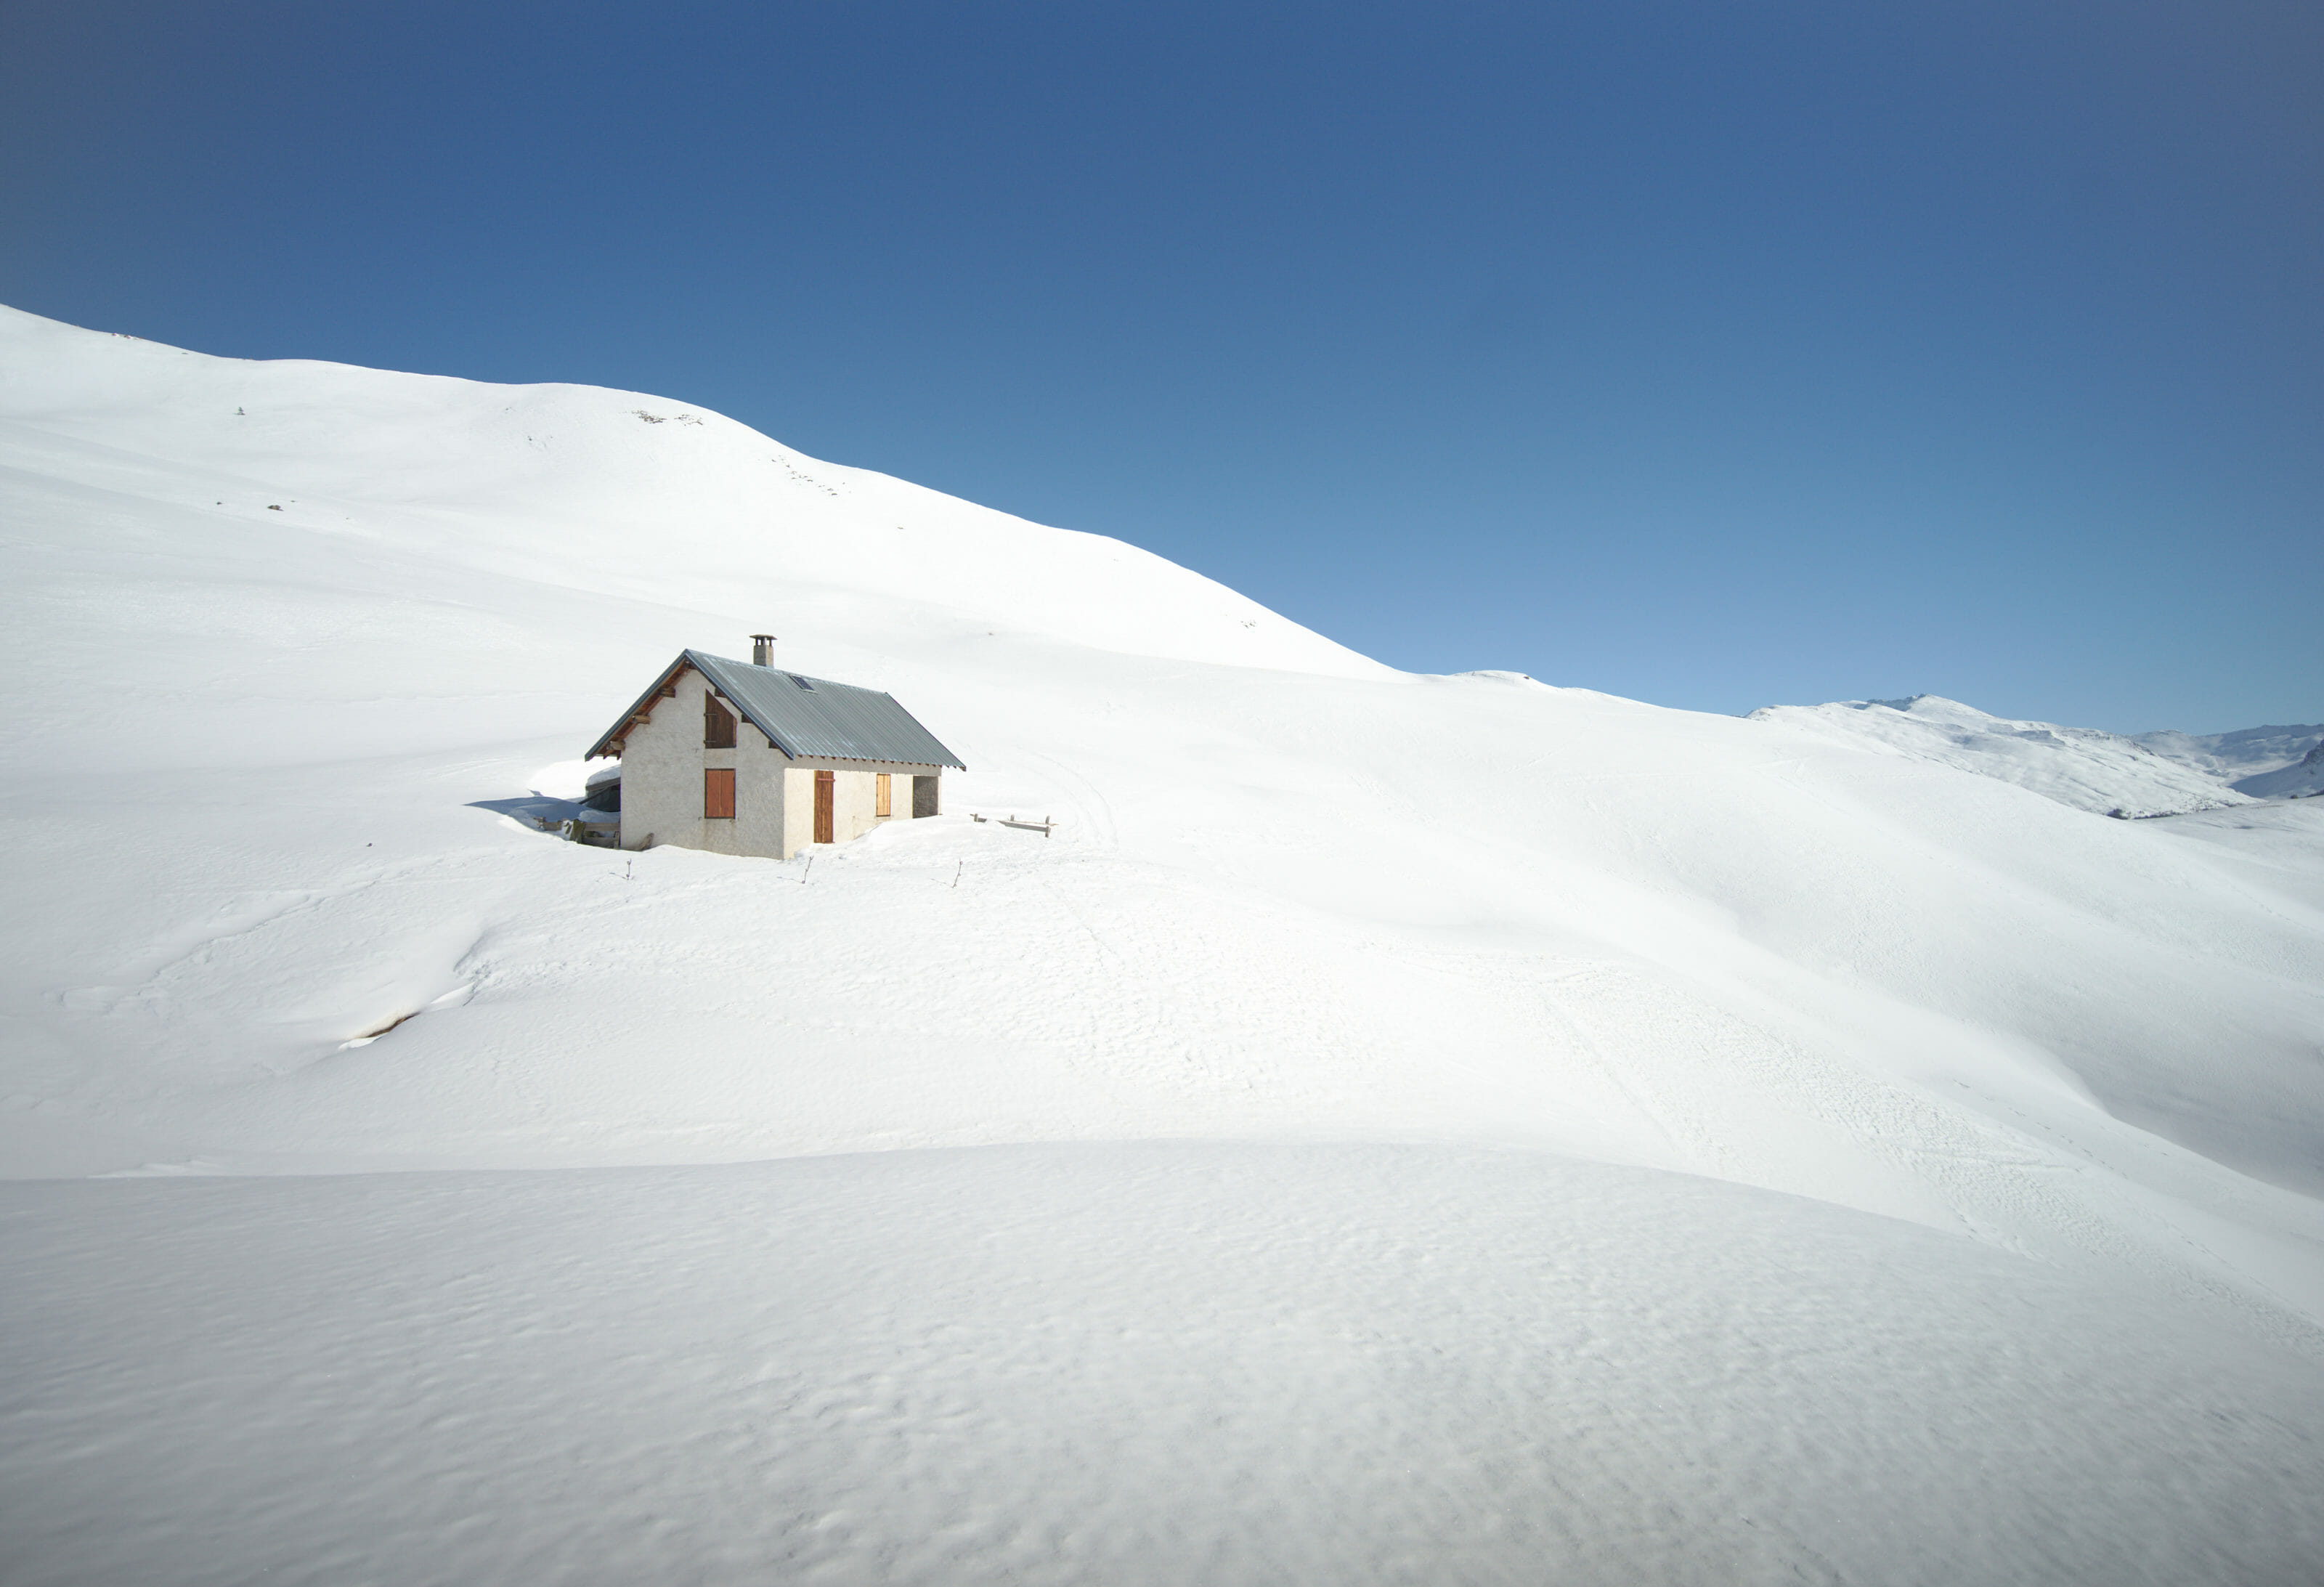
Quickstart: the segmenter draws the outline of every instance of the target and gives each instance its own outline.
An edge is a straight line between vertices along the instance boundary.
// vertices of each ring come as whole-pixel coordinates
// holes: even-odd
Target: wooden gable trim
[[[606,751],[619,756],[625,752],[625,735],[638,726],[649,722],[656,701],[676,698],[677,683],[687,670],[693,669],[692,663],[680,657],[661,677],[617,726],[592,746],[587,758],[597,758]]]
[[[650,720],[656,699],[675,699],[678,681],[692,666],[682,659],[665,673],[658,685],[641,704],[642,708],[637,711],[629,720],[634,723],[642,723]]]

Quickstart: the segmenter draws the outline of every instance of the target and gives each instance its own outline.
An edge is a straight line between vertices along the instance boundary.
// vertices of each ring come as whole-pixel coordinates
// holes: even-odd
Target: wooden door
[[[815,774],[814,842],[821,844],[834,843],[835,772],[828,770],[819,770]]]
[[[892,814],[892,802],[891,773],[880,773],[876,775],[875,798],[875,817],[881,818],[890,818]]]

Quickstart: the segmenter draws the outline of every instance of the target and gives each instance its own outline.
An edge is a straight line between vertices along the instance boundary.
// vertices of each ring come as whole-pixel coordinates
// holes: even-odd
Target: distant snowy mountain
[[[2234,785],[2240,792],[2259,798],[2304,798],[2324,794],[2324,742],[2319,742],[2297,763],[2242,779]]]
[[[1769,706],[1751,713],[1750,720],[1777,723],[1888,753],[1926,761],[2009,782],[2077,809],[2125,817],[2142,817],[2221,808],[2248,801],[2209,772],[2161,753],[2128,737],[2096,730],[2000,718],[1941,697],[1923,694],[1906,699],[1837,702],[1812,706]]]
[[[2296,765],[2324,741],[2324,724],[2261,726],[2213,734],[2198,735],[2170,730],[2136,734],[2135,742],[2165,757],[2200,770],[2248,794],[2257,790],[2243,787],[2244,780]]]

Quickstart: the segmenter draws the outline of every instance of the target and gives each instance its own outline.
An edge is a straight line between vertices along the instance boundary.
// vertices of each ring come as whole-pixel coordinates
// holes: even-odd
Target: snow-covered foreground
[[[2324,800],[2128,823],[1798,724],[1686,715],[1514,677],[1398,675],[1153,556],[800,457],[733,422],[653,397],[208,358],[0,312],[0,522],[5,522],[5,803],[14,908],[0,921],[0,1150],[18,1177],[145,1176],[7,1189],[12,1531],[51,1580],[765,1580],[773,1559],[807,1579],[1503,1580],[1566,1557],[1577,1580],[2293,1580],[2324,1468],[2306,1435],[2324,1368]],[[948,807],[803,863],[575,848],[516,818],[576,790],[575,756],[682,646],[733,652],[767,627],[786,667],[890,690],[967,761]],[[1056,816],[1055,837],[970,820],[970,811]]]
[[[2087,1284],[1930,1230],[1700,1178],[1478,1149],[1147,1143],[894,1153],[715,1167],[47,1186],[20,1191],[2,1228],[16,1282],[1,1300],[20,1422],[41,1430],[0,1463],[15,1527],[12,1582],[168,1582],[457,1584],[596,1582],[1440,1582],[2298,1583],[2324,1558],[2324,1387],[2301,1361],[2124,1286]]]

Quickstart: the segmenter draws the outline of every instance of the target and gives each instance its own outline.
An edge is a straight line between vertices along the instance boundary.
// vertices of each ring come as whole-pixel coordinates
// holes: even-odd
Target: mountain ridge
[[[2001,718],[1938,695],[1923,694],[1900,699],[1832,702],[1814,706],[1769,706],[1752,712],[1747,720],[1784,724],[1888,753],[1906,756],[2010,782],[2073,808],[2132,819],[2233,807],[2248,798],[2207,770],[2124,735],[2048,723]]]

